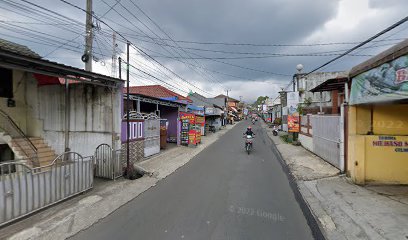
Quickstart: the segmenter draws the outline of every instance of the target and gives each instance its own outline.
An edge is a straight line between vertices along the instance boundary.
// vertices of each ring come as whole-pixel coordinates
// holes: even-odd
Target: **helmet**
[[[249,127],[248,125],[247,130],[251,130],[252,129],[250,125]]]

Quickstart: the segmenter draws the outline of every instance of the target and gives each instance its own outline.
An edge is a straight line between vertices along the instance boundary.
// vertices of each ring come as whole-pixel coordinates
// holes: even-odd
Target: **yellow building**
[[[383,184],[408,184],[408,42],[407,40],[354,67],[350,72],[350,78],[352,82],[350,97],[350,103],[348,115],[348,148],[347,171],[355,183],[360,184],[378,183]]]

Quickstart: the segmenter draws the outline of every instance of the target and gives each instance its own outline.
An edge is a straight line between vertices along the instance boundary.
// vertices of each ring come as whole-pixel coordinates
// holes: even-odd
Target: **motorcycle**
[[[278,136],[278,127],[276,126],[274,126],[272,131],[273,135],[274,136]]]
[[[253,118],[252,121],[253,126],[254,125],[256,120]]]
[[[251,150],[252,150],[253,145],[253,141],[254,137],[250,135],[246,135],[245,137],[244,135],[245,141],[245,149],[247,152],[249,156]]]

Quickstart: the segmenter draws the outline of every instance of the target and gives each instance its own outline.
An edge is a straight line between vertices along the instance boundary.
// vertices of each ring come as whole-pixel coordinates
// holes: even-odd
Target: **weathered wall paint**
[[[379,135],[408,135],[408,104],[399,104],[397,105],[378,105],[374,106],[373,117],[373,124],[374,134]]]
[[[406,115],[407,105],[376,105],[372,106],[373,110],[372,112],[373,116],[371,123],[371,106],[355,105],[357,106],[350,106],[348,118],[349,118],[348,160],[348,167],[347,172],[355,183],[360,184],[372,183],[385,184],[408,184],[408,152],[404,149],[408,149],[408,146],[405,146],[405,142],[408,142],[408,136],[406,127],[403,129],[381,125],[376,126],[376,122],[381,121],[387,121],[396,123],[402,121],[404,125],[407,119]],[[382,138],[397,139],[396,141],[404,143],[403,147],[387,146],[374,146],[374,141],[378,141]],[[375,135],[367,135],[371,128],[371,124]],[[403,150],[395,150],[400,148]]]
[[[73,84],[69,86],[70,92],[69,104],[70,112],[70,147],[71,151],[75,151],[85,156],[92,155],[99,144],[106,143],[110,145],[114,144],[116,149],[120,148],[121,100],[121,91],[113,90],[113,106],[111,100],[111,90],[104,87],[81,84]],[[50,85],[38,87],[36,79],[29,73],[14,70],[13,75],[14,99],[16,102],[16,107],[11,108],[7,106],[7,99],[3,98],[0,99],[0,108],[7,113],[28,136],[33,137],[43,137],[51,147],[55,149],[57,154],[63,153],[64,149],[65,137],[64,139],[65,117],[65,85]],[[112,124],[113,124],[114,133],[112,137]]]

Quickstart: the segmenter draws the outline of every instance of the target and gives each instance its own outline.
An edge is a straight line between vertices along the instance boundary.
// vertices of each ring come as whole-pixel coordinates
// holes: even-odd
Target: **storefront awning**
[[[314,93],[316,92],[320,92],[337,90],[342,91],[345,89],[345,83],[348,82],[348,78],[346,77],[341,77],[339,78],[329,79],[309,91]]]

